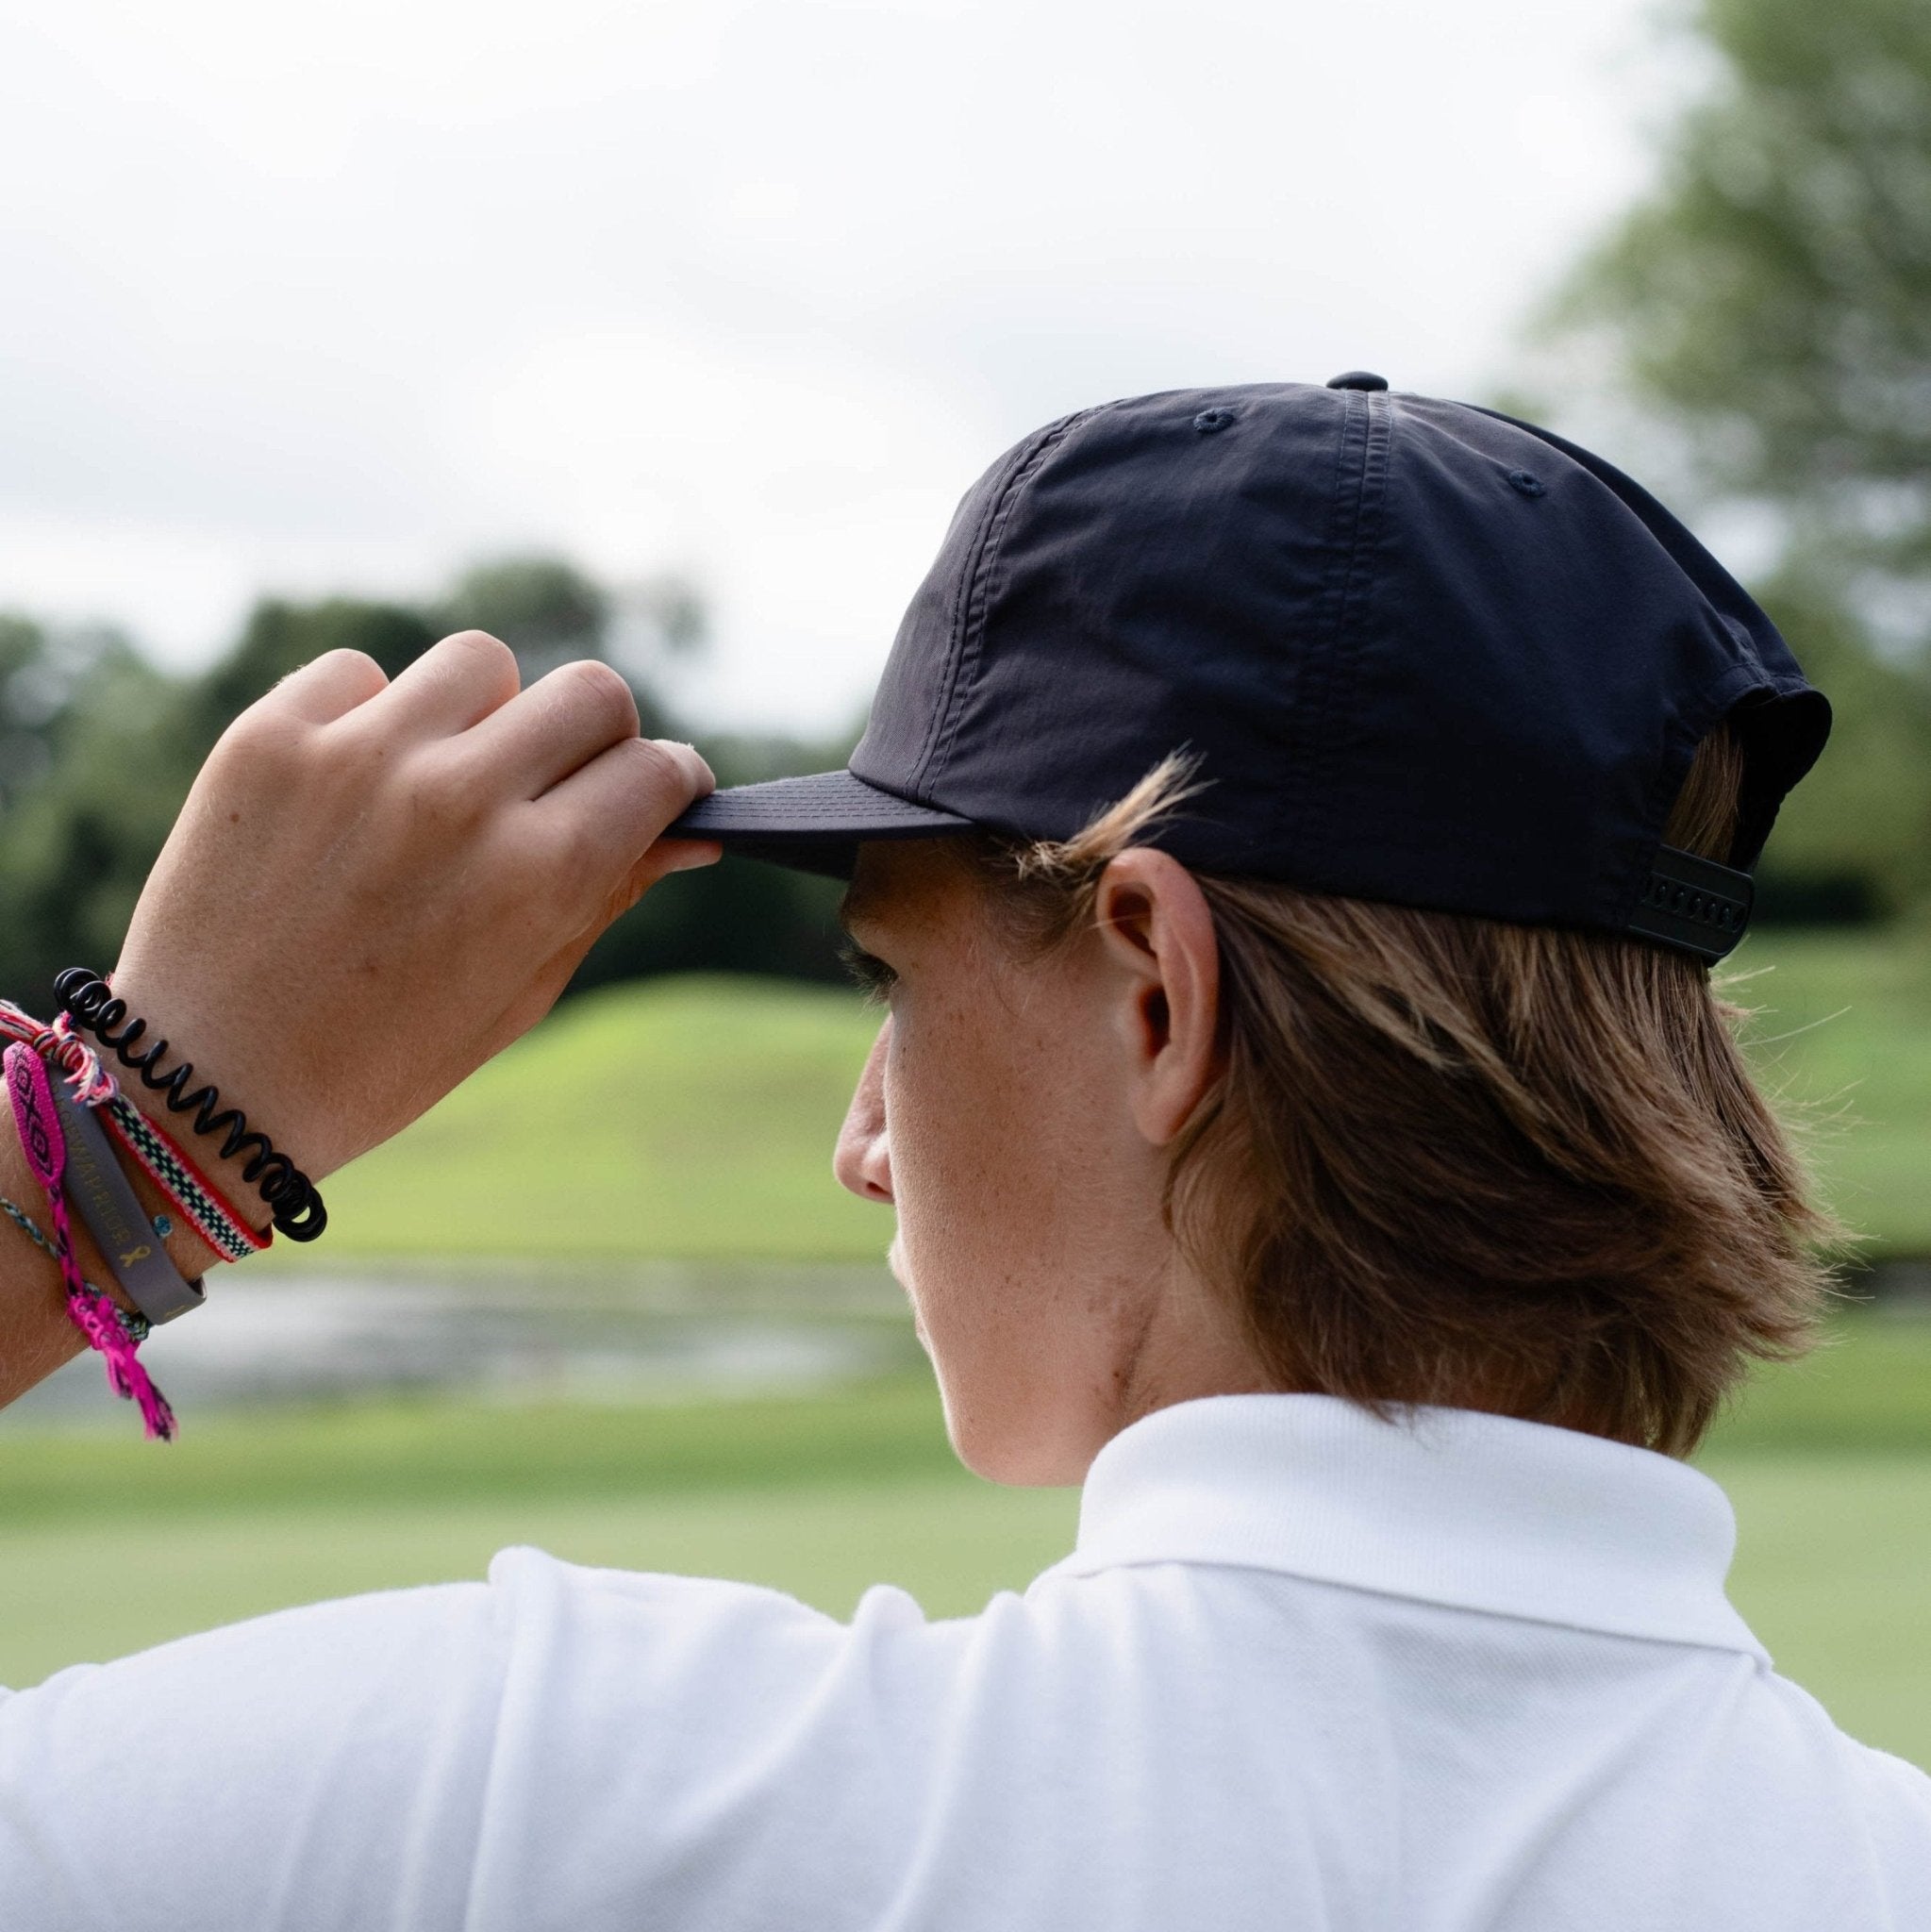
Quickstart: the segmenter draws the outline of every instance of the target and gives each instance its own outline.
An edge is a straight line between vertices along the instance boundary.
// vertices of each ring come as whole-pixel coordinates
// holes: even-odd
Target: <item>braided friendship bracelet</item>
[[[73,1024],[92,1032],[152,1090],[161,1091],[170,1113],[191,1112],[194,1131],[202,1136],[222,1136],[220,1157],[232,1160],[250,1148],[242,1177],[257,1188],[272,1209],[275,1227],[291,1240],[305,1242],[316,1239],[326,1227],[326,1208],[310,1180],[258,1130],[250,1130],[245,1114],[239,1108],[221,1109],[219,1090],[211,1081],[191,1091],[193,1063],[184,1061],[165,1076],[155,1071],[170,1046],[166,1038],[157,1039],[142,1054],[133,1051],[147,1027],[113,992],[107,980],[84,968],[71,967],[58,975],[55,984],[56,994]]]
[[[25,1211],[10,1199],[0,1194],[0,1208],[31,1241],[50,1257],[59,1262],[58,1249]],[[152,1325],[139,1311],[122,1307],[92,1284],[85,1284],[91,1292],[108,1300],[116,1318],[133,1344],[146,1341]],[[157,1232],[164,1234],[165,1229],[158,1224]],[[158,1222],[164,1222],[166,1217],[157,1217]]]
[[[178,1429],[172,1410],[139,1361],[136,1343],[118,1321],[114,1303],[82,1276],[75,1255],[63,1191],[67,1148],[44,1063],[29,1045],[15,1040],[4,1051],[4,1075],[15,1123],[29,1168],[46,1193],[56,1259],[65,1287],[68,1317],[103,1357],[109,1387],[115,1394],[138,1403],[148,1436],[172,1441]]]
[[[0,1037],[18,1041],[65,1071],[75,1099],[104,1115],[116,1139],[208,1245],[226,1261],[241,1260],[272,1245],[273,1232],[258,1233],[208,1180],[174,1139],[119,1092],[114,1077],[105,1071],[92,1048],[70,1031],[64,1012],[50,1027],[9,1002],[0,1001]]]
[[[75,1098],[88,1107],[97,1106],[117,1091],[116,1082],[99,1065],[98,1058],[82,1041],[63,1036],[58,1026],[49,1026],[9,1001],[0,1000],[0,1037],[25,1044],[42,1058],[58,1064],[69,1077]]]

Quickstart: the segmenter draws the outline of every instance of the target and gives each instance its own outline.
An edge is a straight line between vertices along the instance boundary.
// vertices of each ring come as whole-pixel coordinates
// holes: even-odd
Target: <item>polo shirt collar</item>
[[[1081,1575],[1126,1565],[1188,1562],[1266,1570],[1425,1602],[1600,1632],[1768,1655],[1725,1597],[1724,1584],[1735,1545],[1735,1516],[1721,1488],[1697,1471],[1655,1452],[1549,1425],[1462,1409],[1420,1407],[1389,1423],[1342,1399],[1308,1394],[1248,1394],[1196,1399],[1156,1411],[1111,1439],[1092,1463],[1083,1490],[1076,1551],[1046,1574]]]

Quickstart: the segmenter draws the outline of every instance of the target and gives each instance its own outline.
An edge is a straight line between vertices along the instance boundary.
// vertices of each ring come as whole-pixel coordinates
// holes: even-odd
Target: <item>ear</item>
[[[1179,1133],[1223,1070],[1219,1041],[1219,954],[1212,914],[1197,882],[1185,867],[1162,851],[1135,847],[1113,858],[1100,878],[1095,908],[1097,933],[1107,962],[1120,984],[1116,1016],[1120,1043],[1129,1058],[1136,1124],[1151,1144],[1165,1145]]]

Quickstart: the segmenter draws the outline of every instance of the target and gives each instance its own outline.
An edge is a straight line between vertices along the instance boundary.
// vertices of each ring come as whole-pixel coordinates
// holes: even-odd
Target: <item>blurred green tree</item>
[[[44,628],[32,620],[16,613],[0,613],[0,801],[8,803],[31,791],[52,765],[54,730],[66,680],[58,672],[57,654]]]
[[[171,743],[167,727],[179,696],[176,686],[113,633],[61,634],[15,619],[0,621],[0,646],[26,652],[5,684],[8,742],[4,813],[0,813],[0,991],[36,1009],[45,1009],[53,976],[67,964],[111,962],[146,874],[166,836],[192,772]],[[16,710],[25,680],[31,721],[23,726]],[[20,758],[23,744],[38,748],[34,757]]]
[[[1877,652],[1844,590],[1840,565],[1830,558],[1813,565],[1803,552],[1793,552],[1756,590],[1791,643],[1807,675],[1832,700],[1833,738],[1819,763],[1785,802],[1757,875],[1759,913],[1767,923],[1853,924],[1886,918],[1931,901],[1931,680]]]
[[[1709,499],[1743,506],[1773,531],[1780,560],[1756,589],[1837,713],[1833,744],[1784,810],[1763,871],[1765,912],[1797,918],[1874,916],[1931,894],[1931,4],[1918,0],[1701,0],[1681,21],[1709,78],[1666,138],[1656,187],[1580,261],[1543,317],[1544,333],[1606,351],[1640,407],[1676,430],[1689,471]]]
[[[1636,390],[1692,429],[1694,458],[1713,488],[1763,502],[1846,566],[1916,577],[1931,572],[1931,7],[1920,0],[1700,0],[1690,25],[1715,64],[1712,83],[1667,140],[1657,189],[1617,224],[1577,270],[1556,307],[1558,321],[1608,331]]]

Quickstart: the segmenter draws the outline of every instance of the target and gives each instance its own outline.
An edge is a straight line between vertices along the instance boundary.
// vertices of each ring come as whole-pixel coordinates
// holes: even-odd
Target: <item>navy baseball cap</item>
[[[846,770],[715,791],[671,827],[758,858],[849,877],[859,841],[986,830],[1052,840],[1071,837],[1172,753],[1192,754],[1204,788],[1147,837],[1191,868],[1420,908],[1635,936],[1714,961],[1732,950],[1749,920],[1754,867],[1784,797],[1823,751],[1832,714],[1764,612],[1670,511],[1607,462],[1544,429],[1472,405],[1390,391],[1381,376],[1355,371],[1323,385],[1287,383],[1166,391],[1085,408],[1036,431],[1000,458],[967,493],[895,639],[863,737]],[[1732,717],[1745,765],[1739,830],[1723,864],[1662,845],[1661,833],[1700,739]]]

